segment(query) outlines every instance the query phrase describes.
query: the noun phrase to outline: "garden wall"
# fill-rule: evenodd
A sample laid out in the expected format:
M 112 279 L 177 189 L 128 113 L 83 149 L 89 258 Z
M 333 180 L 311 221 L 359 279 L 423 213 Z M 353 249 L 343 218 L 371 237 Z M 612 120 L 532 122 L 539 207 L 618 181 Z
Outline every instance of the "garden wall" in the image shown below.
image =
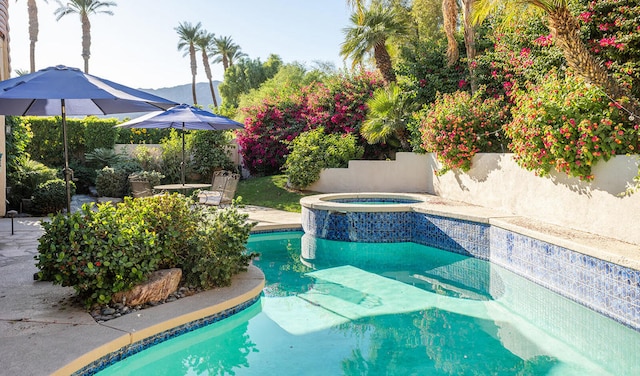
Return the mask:
M 238 146 L 234 139 L 231 143 L 229 148 L 228 155 L 233 164 L 237 166 L 241 165 L 241 158 L 238 151 Z M 124 153 L 130 156 L 134 156 L 135 149 L 141 144 L 115 144 L 115 151 L 118 153 Z M 147 147 L 152 150 L 152 154 L 160 156 L 162 152 L 162 145 L 158 144 L 143 144 Z
M 576 178 L 568 178 L 565 174 L 554 173 L 549 177 L 540 177 L 519 167 L 513 160 L 511 154 L 488 153 L 476 155 L 473 160 L 472 168 L 468 173 L 450 172 L 438 177 L 434 172 L 439 166 L 433 154 L 398 153 L 396 161 L 350 161 L 348 169 L 323 169 L 319 181 L 310 186 L 309 190 L 325 193 L 338 192 L 407 192 L 435 194 L 442 197 L 503 211 L 507 215 L 515 215 L 533 218 L 549 223 L 610 237 L 640 245 L 640 193 L 624 197 L 620 195 L 638 172 L 639 158 L 618 155 L 607 162 L 599 162 L 593 169 L 595 179 L 591 182 L 582 182 Z

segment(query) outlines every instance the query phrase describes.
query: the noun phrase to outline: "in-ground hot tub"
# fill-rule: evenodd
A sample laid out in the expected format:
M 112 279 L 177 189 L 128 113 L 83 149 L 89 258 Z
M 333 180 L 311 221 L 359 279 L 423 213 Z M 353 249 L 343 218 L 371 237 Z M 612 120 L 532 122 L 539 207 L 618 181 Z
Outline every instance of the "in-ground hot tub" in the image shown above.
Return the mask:
M 358 242 L 398 242 L 411 241 L 414 227 L 413 208 L 427 201 L 427 196 L 415 194 L 389 193 L 335 193 L 310 196 L 301 199 L 302 213 L 302 223 L 305 233 L 324 239 Z

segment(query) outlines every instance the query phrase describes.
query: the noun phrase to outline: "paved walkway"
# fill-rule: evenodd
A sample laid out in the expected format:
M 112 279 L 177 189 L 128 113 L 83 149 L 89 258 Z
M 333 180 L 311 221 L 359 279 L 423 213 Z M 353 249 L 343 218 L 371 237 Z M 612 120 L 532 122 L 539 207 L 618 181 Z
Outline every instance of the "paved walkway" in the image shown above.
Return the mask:
M 106 343 L 116 341 L 124 335 L 139 332 L 150 326 L 181 316 L 223 303 L 240 294 L 249 292 L 261 287 L 263 279 L 261 272 L 256 267 L 236 277 L 231 287 L 213 290 L 182 299 L 180 304 L 169 303 L 141 311 L 142 315 L 126 315 L 99 325 L 85 310 L 68 304 L 75 292 L 69 287 L 54 286 L 49 282 L 33 281 L 33 275 L 37 272 L 34 257 L 37 253 L 38 239 L 43 233 L 40 223 L 43 218 L 29 217 L 18 217 L 13 219 L 13 235 L 11 218 L 0 218 L 0 375 L 42 375 L 51 374 L 73 361 L 86 354 L 88 350 L 98 348 Z M 249 206 L 244 209 L 250 216 L 250 220 L 258 222 L 257 229 L 291 228 L 300 226 L 300 214 Z M 74 196 L 72 210 L 79 208 L 83 202 L 92 200 L 87 196 Z

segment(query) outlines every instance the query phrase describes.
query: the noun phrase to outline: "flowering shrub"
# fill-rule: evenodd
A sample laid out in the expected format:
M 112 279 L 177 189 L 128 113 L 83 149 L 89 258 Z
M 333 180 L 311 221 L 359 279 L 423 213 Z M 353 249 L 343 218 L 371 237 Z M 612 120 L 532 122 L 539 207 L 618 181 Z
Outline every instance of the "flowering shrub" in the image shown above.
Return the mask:
M 640 28 L 637 15 L 640 14 L 640 3 L 636 0 L 580 0 L 583 7 L 578 17 L 584 26 L 582 27 L 583 37 L 591 51 L 600 59 L 613 75 L 617 79 L 622 82 L 636 98 L 640 97 Z
M 487 152 L 500 151 L 502 142 L 501 131 L 501 125 L 508 120 L 508 108 L 501 98 L 494 98 L 482 99 L 482 93 L 472 96 L 466 92 L 457 92 L 450 94 L 445 94 L 437 98 L 436 101 L 422 111 L 421 128 L 424 149 L 429 152 L 435 152 L 443 167 L 440 174 L 452 169 L 470 170 L 471 164 L 471 159 L 477 152 Z
M 596 87 L 586 85 L 580 78 L 570 75 L 560 80 L 555 73 L 551 72 L 540 86 L 529 85 L 526 91 L 517 87 L 514 97 L 515 102 L 512 112 L 513 120 L 505 126 L 505 132 L 511 140 L 509 147 L 514 154 L 515 161 L 523 168 L 534 171 L 540 175 L 546 175 L 553 169 L 586 180 L 594 179 L 590 169 L 600 159 L 608 160 L 612 155 L 637 152 L 639 145 L 638 126 L 629 123 L 621 110 L 610 102 L 602 91 Z
M 476 68 L 476 76 L 478 84 L 486 87 L 485 91 L 487 96 L 502 95 L 509 96 L 515 84 L 523 84 L 527 81 L 536 82 L 543 78 L 550 69 L 561 66 L 564 62 L 561 51 L 553 45 L 548 30 L 541 20 L 533 19 L 526 25 L 520 26 L 515 32 L 502 34 L 496 32 L 487 37 L 494 44 L 474 61 Z
M 245 113 L 245 129 L 239 132 L 237 139 L 246 167 L 253 173 L 271 174 L 279 172 L 283 165 L 289 152 L 287 145 L 302 132 L 319 127 L 324 127 L 327 133 L 353 134 L 361 145 L 365 147 L 365 155 L 377 155 L 381 147 L 369 145 L 360 135 L 360 126 L 366 115 L 366 100 L 372 96 L 374 90 L 383 85 L 382 79 L 376 74 L 366 72 L 356 75 L 342 75 L 333 77 L 325 83 L 306 86 L 298 94 L 285 97 L 281 96 L 263 100 L 262 104 L 241 110 Z
M 334 168 L 347 167 L 349 160 L 361 158 L 363 151 L 361 146 L 357 146 L 356 140 L 354 134 L 325 134 L 323 127 L 304 132 L 297 137 L 290 146 L 290 153 L 287 158 L 284 168 L 289 180 L 290 184 L 298 188 L 304 188 L 308 186 L 319 179 L 321 170 L 325 168 Z
M 246 167 L 253 173 L 272 174 L 278 172 L 285 161 L 288 151 L 286 142 L 290 142 L 303 131 L 308 129 L 306 100 L 304 96 L 295 95 L 287 98 L 280 97 L 266 100 L 260 105 L 249 108 L 243 110 L 247 116 L 245 120 L 245 128 L 238 132 L 237 141 Z

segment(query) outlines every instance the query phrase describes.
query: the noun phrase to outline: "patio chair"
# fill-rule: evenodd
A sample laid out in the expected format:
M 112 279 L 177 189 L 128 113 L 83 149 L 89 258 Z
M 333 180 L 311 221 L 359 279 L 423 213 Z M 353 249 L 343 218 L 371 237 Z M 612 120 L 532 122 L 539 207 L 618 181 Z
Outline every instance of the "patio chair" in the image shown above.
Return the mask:
M 207 205 L 219 205 L 230 204 L 233 200 L 239 179 L 239 174 L 224 170 L 214 172 L 212 179 L 211 189 L 200 191 L 198 194 L 199 203 Z

